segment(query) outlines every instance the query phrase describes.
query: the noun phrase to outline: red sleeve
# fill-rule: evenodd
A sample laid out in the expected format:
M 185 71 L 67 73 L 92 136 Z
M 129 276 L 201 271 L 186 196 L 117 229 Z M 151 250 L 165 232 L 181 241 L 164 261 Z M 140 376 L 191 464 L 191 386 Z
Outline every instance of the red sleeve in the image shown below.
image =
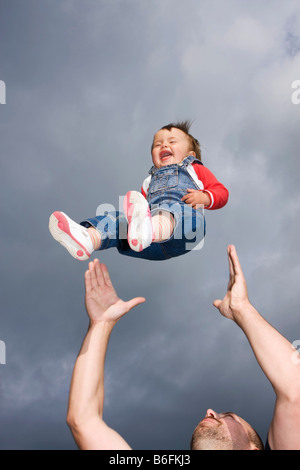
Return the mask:
M 228 201 L 229 193 L 226 187 L 221 183 L 217 179 L 210 170 L 204 166 L 196 163 L 194 163 L 193 166 L 198 178 L 203 184 L 203 191 L 209 194 L 211 201 L 210 206 L 204 208 L 209 210 L 219 209 L 226 205 L 227 201 Z
M 148 188 L 149 190 L 149 185 L 151 180 L 151 176 L 149 175 L 143 182 L 141 189 L 141 192 L 144 197 L 147 198 Z

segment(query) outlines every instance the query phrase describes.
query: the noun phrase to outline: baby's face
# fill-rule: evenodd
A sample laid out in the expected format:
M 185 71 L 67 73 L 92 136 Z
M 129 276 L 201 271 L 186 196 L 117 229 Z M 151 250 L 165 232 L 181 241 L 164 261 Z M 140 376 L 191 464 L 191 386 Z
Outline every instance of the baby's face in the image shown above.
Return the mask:
M 180 163 L 186 156 L 191 155 L 195 156 L 195 152 L 190 150 L 191 145 L 188 136 L 184 132 L 179 129 L 175 128 L 171 128 L 171 130 L 163 129 L 159 131 L 155 134 L 153 142 L 152 157 L 153 164 L 158 168 L 168 165 Z

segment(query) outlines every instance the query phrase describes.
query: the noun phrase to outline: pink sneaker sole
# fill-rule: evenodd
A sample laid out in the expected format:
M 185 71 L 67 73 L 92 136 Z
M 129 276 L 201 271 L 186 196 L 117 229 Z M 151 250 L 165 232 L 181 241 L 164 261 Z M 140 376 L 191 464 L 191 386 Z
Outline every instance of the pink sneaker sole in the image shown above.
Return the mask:
M 148 247 L 152 242 L 152 228 L 150 208 L 146 200 L 142 194 L 136 191 L 129 191 L 124 198 L 124 210 L 128 223 L 128 232 L 127 237 L 130 248 L 134 251 L 139 252 Z
M 49 223 L 49 230 L 55 240 L 56 240 L 66 248 L 73 257 L 79 260 L 87 260 L 90 256 L 92 251 L 92 243 L 86 228 L 83 227 L 71 220 L 67 215 L 62 212 L 56 211 L 50 216 Z

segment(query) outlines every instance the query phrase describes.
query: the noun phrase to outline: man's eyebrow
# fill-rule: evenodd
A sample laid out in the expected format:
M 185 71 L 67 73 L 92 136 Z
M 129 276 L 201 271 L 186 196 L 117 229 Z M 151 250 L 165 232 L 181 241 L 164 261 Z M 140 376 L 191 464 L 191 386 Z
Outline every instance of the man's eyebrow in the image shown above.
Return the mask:
M 233 417 L 237 415 L 233 412 L 224 412 L 223 415 L 228 416 L 232 416 Z

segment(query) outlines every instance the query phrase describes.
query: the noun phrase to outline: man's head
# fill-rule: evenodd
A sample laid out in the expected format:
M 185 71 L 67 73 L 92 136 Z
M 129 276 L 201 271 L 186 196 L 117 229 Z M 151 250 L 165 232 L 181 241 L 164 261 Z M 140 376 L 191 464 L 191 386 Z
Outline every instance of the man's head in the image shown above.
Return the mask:
M 208 408 L 205 418 L 199 423 L 194 431 L 190 444 L 191 450 L 263 450 L 264 448 L 263 444 L 259 436 L 253 428 L 244 420 L 237 415 L 229 412 L 220 414 Z
M 158 168 L 164 166 L 181 162 L 187 155 L 192 155 L 201 160 L 201 156 L 200 145 L 197 139 L 189 134 L 190 123 L 188 120 L 183 122 L 171 123 L 163 127 L 155 134 L 151 149 L 153 164 Z

